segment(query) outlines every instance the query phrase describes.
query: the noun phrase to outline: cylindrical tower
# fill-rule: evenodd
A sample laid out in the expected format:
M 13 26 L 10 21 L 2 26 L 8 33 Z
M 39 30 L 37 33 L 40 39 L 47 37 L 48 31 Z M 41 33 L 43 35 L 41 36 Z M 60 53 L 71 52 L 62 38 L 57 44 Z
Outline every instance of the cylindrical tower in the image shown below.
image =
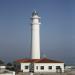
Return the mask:
M 31 28 L 31 45 L 32 57 L 30 58 L 35 59 L 40 59 L 40 22 L 39 21 L 40 17 L 39 17 L 37 12 L 35 10 L 32 14 L 31 21 L 32 19 Z

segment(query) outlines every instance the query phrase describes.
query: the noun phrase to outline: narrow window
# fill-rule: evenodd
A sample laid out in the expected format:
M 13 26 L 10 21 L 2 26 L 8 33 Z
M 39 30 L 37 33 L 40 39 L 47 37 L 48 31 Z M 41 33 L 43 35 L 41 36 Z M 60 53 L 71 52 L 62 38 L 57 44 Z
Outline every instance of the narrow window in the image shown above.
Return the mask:
M 28 66 L 25 66 L 25 69 L 28 69 Z
M 52 66 L 48 66 L 48 69 L 52 69 Z
M 37 71 L 38 70 L 38 66 L 36 66 Z
M 44 70 L 44 66 L 41 66 L 40 69 L 43 70 Z

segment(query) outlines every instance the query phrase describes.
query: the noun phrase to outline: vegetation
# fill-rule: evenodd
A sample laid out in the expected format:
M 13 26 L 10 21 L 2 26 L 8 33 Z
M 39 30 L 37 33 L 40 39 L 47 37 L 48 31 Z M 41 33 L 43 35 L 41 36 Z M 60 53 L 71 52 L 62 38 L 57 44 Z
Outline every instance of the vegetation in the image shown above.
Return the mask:
M 0 61 L 0 65 L 4 64 L 4 63 L 1 59 Z
M 7 66 L 12 66 L 12 63 L 8 62 L 10 63 L 7 63 Z

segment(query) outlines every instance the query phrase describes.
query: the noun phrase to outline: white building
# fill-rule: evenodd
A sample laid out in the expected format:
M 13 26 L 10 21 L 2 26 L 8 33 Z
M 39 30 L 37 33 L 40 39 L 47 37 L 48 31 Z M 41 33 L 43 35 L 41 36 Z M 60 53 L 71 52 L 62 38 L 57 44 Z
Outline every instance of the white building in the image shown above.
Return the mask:
M 41 60 L 40 55 L 40 19 L 39 21 L 40 17 L 39 18 L 38 14 L 35 10 L 32 14 L 31 21 L 32 19 L 31 28 L 31 56 L 32 54 L 31 58 L 33 59 L 22 59 L 16 60 L 17 64 L 18 62 L 17 67 L 20 68 L 21 71 L 26 72 L 32 71 L 37 72 L 58 72 L 56 71 L 64 72 L 64 63 L 59 61 L 47 59 L 48 58 L 42 58 Z
M 15 73 L 16 72 L 12 71 L 7 70 L 5 65 L 1 64 L 0 67 L 0 75 L 15 75 Z
M 35 71 L 36 73 L 39 72 L 64 72 L 64 63 L 59 61 L 47 59 L 48 58 L 44 58 L 40 59 L 22 59 L 16 60 L 16 64 L 17 62 L 20 66 L 20 70 L 24 72 L 29 72 L 30 68 L 30 65 L 33 64 L 34 66 L 33 65 L 34 69 L 34 73 Z
M 0 69 L 5 69 L 7 67 L 5 65 L 1 64 L 0 67 Z

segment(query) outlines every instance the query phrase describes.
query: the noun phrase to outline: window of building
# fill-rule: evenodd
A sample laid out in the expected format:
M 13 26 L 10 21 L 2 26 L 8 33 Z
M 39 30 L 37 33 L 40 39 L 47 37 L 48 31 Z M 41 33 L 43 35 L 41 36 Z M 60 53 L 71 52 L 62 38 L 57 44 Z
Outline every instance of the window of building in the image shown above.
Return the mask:
M 44 70 L 44 66 L 41 66 L 40 69 L 43 70 Z
M 36 66 L 37 71 L 38 70 L 38 66 Z
M 56 66 L 56 69 L 60 69 L 60 66 Z
M 28 66 L 25 66 L 25 69 L 28 69 Z
M 48 69 L 52 69 L 52 66 L 48 66 Z

